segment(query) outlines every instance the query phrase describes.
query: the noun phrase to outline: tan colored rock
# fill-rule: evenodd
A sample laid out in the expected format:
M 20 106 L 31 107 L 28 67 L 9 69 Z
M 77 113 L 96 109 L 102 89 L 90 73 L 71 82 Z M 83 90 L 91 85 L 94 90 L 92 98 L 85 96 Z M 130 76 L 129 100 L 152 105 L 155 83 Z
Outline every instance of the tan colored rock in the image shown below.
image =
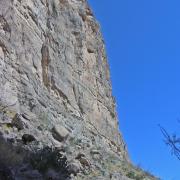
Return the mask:
M 54 126 L 52 130 L 52 134 L 54 138 L 61 142 L 66 140 L 69 134 L 69 132 L 65 127 L 60 125 L 55 125 L 57 126 Z
M 14 172 L 20 172 L 20 174 L 15 173 L 14 178 L 22 177 L 28 180 L 28 173 L 25 178 L 22 172 L 15 167 L 24 167 L 23 162 L 27 162 L 27 172 L 31 172 L 34 170 L 42 175 L 42 179 L 46 179 L 45 175 L 49 168 L 56 172 L 60 179 L 70 179 L 71 174 L 77 174 L 77 178 L 88 179 L 109 179 L 111 171 L 110 166 L 121 171 L 119 163 L 129 161 L 126 146 L 119 132 L 118 121 L 116 113 L 115 103 L 112 93 L 109 68 L 103 39 L 100 32 L 100 28 L 86 0 L 0 0 L 0 113 L 0 160 L 7 168 L 11 167 Z M 85 155 L 80 157 L 78 162 L 74 162 L 68 166 L 67 162 L 71 162 L 76 156 L 79 151 Z M 92 148 L 98 150 L 100 154 L 99 158 L 94 158 L 90 151 Z M 117 161 L 117 165 L 105 166 L 103 164 L 110 163 L 112 157 L 114 161 Z M 6 126 L 5 122 L 7 123 L 12 122 L 20 131 L 14 131 L 15 127 Z M 86 169 L 90 172 L 79 171 L 81 165 L 91 167 Z M 61 157 L 58 151 L 62 151 L 66 155 Z M 14 112 L 21 116 L 14 117 Z M 118 178 L 122 176 L 118 171 Z M 12 112 L 13 116 L 6 112 Z M 38 162 L 34 161 L 39 157 Z M 21 162 L 16 160 L 21 158 Z M 98 174 L 93 174 L 93 170 Z M 59 172 L 55 171 L 59 168 Z

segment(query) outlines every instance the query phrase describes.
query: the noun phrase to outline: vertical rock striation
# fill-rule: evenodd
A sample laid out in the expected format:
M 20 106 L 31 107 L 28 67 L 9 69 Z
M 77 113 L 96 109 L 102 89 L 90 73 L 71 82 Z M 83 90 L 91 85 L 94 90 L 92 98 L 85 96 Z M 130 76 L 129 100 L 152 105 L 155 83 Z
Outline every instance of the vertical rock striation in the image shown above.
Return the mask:
M 105 50 L 99 27 L 86 1 L 85 0 L 0 0 L 0 179 L 55 179 L 59 180 L 64 179 L 127 179 L 129 171 L 136 172 L 129 162 L 125 145 L 118 130 L 118 124 L 114 99 L 112 95 L 109 71 Z

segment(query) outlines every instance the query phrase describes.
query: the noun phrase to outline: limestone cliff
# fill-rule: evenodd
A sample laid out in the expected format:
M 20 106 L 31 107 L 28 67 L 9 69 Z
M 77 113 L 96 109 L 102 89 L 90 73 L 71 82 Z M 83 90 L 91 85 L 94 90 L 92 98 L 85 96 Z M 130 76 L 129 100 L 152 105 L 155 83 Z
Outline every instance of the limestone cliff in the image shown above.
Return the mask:
M 86 0 L 0 0 L 0 179 L 24 179 L 55 179 L 59 180 L 64 179 L 128 179 L 127 176 L 133 179 L 132 173 L 137 173 L 137 176 L 149 179 L 154 179 L 130 165 L 125 145 L 118 130 L 118 122 L 115 107 L 114 97 L 112 96 L 108 65 L 106 57 L 105 50 L 99 27 Z

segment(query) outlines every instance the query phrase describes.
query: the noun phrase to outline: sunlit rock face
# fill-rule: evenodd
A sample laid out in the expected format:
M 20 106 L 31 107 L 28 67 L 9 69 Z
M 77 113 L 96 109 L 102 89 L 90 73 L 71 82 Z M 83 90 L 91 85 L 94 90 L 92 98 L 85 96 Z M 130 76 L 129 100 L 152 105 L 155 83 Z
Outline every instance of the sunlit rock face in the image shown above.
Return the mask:
M 125 145 L 118 131 L 118 122 L 115 107 L 115 102 L 112 96 L 111 85 L 108 65 L 103 41 L 101 35 L 99 26 L 94 17 L 90 8 L 85 0 L 0 0 L 0 179 L 55 179 L 59 180 L 64 179 L 126 179 L 127 172 L 123 169 L 129 162 Z

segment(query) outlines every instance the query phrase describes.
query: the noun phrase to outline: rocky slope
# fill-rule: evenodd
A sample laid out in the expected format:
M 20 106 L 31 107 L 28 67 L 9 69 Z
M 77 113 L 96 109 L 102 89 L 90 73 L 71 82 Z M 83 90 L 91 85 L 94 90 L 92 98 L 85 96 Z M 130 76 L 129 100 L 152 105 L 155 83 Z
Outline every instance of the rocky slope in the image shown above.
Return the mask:
M 111 87 L 108 64 L 106 58 L 105 50 L 98 23 L 95 20 L 86 0 L 0 0 L 0 180 L 12 179 L 19 180 L 34 179 L 38 180 L 45 179 L 61 180 L 66 179 L 102 179 L 127 180 L 128 178 L 135 179 L 155 179 L 131 165 L 129 161 L 125 145 L 119 133 L 114 99 L 111 93 Z

